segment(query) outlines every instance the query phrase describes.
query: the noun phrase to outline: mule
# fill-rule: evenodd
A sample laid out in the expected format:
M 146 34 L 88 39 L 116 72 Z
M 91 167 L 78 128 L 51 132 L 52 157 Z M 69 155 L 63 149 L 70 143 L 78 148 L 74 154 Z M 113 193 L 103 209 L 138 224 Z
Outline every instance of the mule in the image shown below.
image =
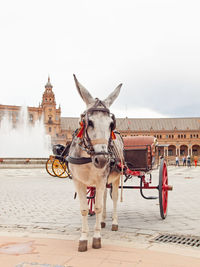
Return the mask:
M 86 111 L 81 115 L 80 122 L 80 128 L 74 137 L 71 144 L 69 154 L 67 158 L 69 165 L 70 172 L 72 173 L 73 180 L 80 203 L 80 210 L 82 217 L 82 229 L 78 250 L 82 252 L 87 250 L 88 244 L 88 234 L 89 230 L 88 223 L 88 211 L 89 211 L 87 199 L 87 187 L 96 187 L 96 191 L 94 211 L 96 215 L 96 219 L 93 238 L 92 247 L 96 249 L 101 248 L 101 228 L 105 227 L 106 211 L 106 195 L 107 193 L 106 184 L 112 184 L 113 215 L 112 226 L 113 232 L 118 230 L 117 210 L 118 190 L 120 179 L 120 171 L 111 167 L 111 163 L 115 165 L 116 160 L 123 162 L 123 143 L 120 135 L 113 132 L 116 126 L 116 122 L 114 114 L 111 114 L 109 108 L 118 96 L 122 85 L 117 86 L 115 90 L 103 101 L 102 101 L 97 98 L 94 99 L 87 89 L 82 86 L 74 74 L 74 78 L 77 90 L 86 105 Z M 115 155 L 115 159 L 113 161 L 113 153 Z M 116 152 L 114 153 L 111 150 Z

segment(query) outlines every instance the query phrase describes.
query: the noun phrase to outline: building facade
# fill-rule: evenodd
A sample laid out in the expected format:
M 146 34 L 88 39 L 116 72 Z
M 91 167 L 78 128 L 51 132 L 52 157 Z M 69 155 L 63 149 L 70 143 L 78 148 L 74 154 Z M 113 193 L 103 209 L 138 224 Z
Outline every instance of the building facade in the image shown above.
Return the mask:
M 176 154 L 180 159 L 184 156 L 190 155 L 193 159 L 194 156 L 200 156 L 200 118 L 196 118 L 166 118 L 144 119 L 131 119 L 127 118 L 123 119 L 118 119 L 117 126 L 123 136 L 132 136 L 143 135 L 152 136 L 156 137 L 160 146 L 158 151 L 160 156 L 162 155 L 166 157 L 170 161 L 174 161 Z
M 122 136 L 136 136 L 140 135 L 145 136 L 154 136 L 157 138 L 159 145 L 159 156 L 163 155 L 170 161 L 174 161 L 176 155 L 178 155 L 180 159 L 184 156 L 190 155 L 192 157 L 196 156 L 200 157 L 200 118 L 196 117 L 188 118 L 166 118 L 144 119 L 127 118 L 117 118 L 116 130 L 120 132 Z M 42 103 L 37 107 L 28 107 L 29 123 L 33 123 L 37 120 L 43 117 L 46 133 L 50 135 L 52 139 L 52 144 L 65 144 L 71 141 L 73 132 L 79 127 L 79 118 L 67 117 L 61 117 L 61 107 L 56 108 L 56 102 L 55 95 L 53 91 L 53 87 L 50 81 L 49 77 L 42 96 Z M 0 105 L 0 121 L 6 111 L 13 122 L 13 128 L 17 124 L 21 107 L 20 106 L 6 105 Z
M 30 123 L 35 123 L 38 119 L 42 119 L 43 116 L 43 118 L 46 131 L 47 134 L 51 135 L 51 137 L 58 136 L 61 131 L 61 111 L 60 107 L 56 109 L 56 105 L 55 96 L 52 89 L 53 87 L 50 82 L 50 78 L 48 78 L 48 82 L 46 83 L 44 92 L 42 97 L 42 101 L 40 105 L 37 107 L 28 107 L 28 119 Z M 17 122 L 18 124 L 20 114 L 21 106 L 5 105 L 0 105 L 0 121 L 4 115 L 7 114 L 9 118 L 12 122 L 13 123 L 13 127 L 16 127 Z

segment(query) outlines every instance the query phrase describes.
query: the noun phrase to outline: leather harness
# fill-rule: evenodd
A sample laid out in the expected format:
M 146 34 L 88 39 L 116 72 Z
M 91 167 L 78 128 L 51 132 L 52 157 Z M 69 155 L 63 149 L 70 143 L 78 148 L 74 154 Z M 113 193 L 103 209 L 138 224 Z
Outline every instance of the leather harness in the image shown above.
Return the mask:
M 90 156 L 91 157 L 72 157 L 68 155 L 66 159 L 69 163 L 80 165 L 83 164 L 91 163 L 92 161 L 91 156 L 102 155 L 107 155 L 109 158 L 111 155 L 111 141 L 116 138 L 114 132 L 113 132 L 116 126 L 116 120 L 114 114 L 111 114 L 109 109 L 105 106 L 104 102 L 96 98 L 96 100 L 93 106 L 87 110 L 82 114 L 81 115 L 81 121 L 80 123 L 81 127 L 78 132 L 76 131 L 74 135 L 75 138 L 75 136 L 80 138 L 82 142 L 78 145 L 80 146 L 82 150 L 86 151 Z M 94 112 L 104 112 L 108 114 L 112 118 L 113 122 L 113 127 L 111 127 L 111 134 L 109 140 L 101 139 L 91 140 L 89 136 L 87 131 L 89 122 L 89 114 L 93 113 Z M 97 144 L 107 144 L 108 142 L 108 151 L 110 152 L 101 151 L 103 152 L 95 152 L 93 146 Z

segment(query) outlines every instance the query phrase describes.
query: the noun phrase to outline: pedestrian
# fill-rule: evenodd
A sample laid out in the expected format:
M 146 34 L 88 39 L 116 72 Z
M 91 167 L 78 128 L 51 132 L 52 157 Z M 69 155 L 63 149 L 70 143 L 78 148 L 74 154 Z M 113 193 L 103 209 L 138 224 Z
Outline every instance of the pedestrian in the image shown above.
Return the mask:
M 183 166 L 186 166 L 186 156 L 183 156 L 182 160 L 183 162 Z
M 176 156 L 176 166 L 179 166 L 179 159 L 177 155 Z
M 197 167 L 198 157 L 196 156 L 194 156 L 194 159 L 195 167 Z
M 190 167 L 191 167 L 191 159 L 189 154 L 187 157 L 187 166 Z
M 163 158 L 163 156 L 162 154 L 159 158 L 159 165 L 161 165 L 161 162 Z

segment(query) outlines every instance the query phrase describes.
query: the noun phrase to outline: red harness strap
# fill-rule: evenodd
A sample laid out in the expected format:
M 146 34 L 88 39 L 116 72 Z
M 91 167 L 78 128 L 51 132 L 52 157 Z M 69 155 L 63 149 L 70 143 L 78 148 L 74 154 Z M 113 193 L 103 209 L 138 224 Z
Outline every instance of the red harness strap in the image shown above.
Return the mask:
M 79 123 L 80 125 L 81 126 L 77 135 L 77 137 L 82 139 L 83 137 L 83 136 L 85 125 L 83 121 L 82 121 Z M 116 139 L 116 135 L 115 135 L 114 131 L 111 131 L 111 139 L 115 140 Z

